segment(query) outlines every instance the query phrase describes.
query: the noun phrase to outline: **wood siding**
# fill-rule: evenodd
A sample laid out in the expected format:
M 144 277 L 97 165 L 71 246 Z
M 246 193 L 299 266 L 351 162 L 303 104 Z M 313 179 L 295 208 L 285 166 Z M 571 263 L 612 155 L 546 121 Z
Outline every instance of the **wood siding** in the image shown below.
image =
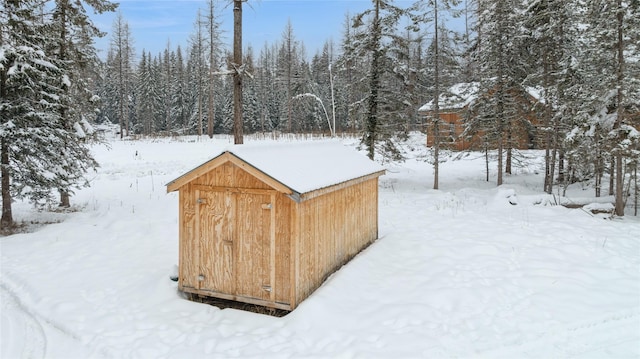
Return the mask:
M 278 248 L 288 248 L 290 240 L 287 226 L 276 225 L 283 217 L 288 222 L 291 200 L 232 163 L 228 162 L 205 174 L 180 188 L 180 225 L 180 229 L 179 285 L 181 290 L 198 294 L 288 309 L 291 295 L 290 288 L 291 261 L 289 255 L 276 255 Z
M 310 199 L 296 202 L 287 193 L 283 193 L 257 178 L 229 160 L 179 187 L 179 236 L 179 289 L 186 292 L 278 308 L 292 310 L 322 284 L 325 279 L 378 237 L 378 177 L 381 173 L 349 182 L 353 185 L 337 185 L 334 191 L 326 189 L 313 193 Z
M 452 112 L 446 112 L 440 113 L 440 124 L 439 131 L 441 139 L 441 147 L 447 149 L 461 151 L 469 149 L 481 142 L 480 136 L 475 136 L 470 139 L 465 138 L 461 135 L 464 131 L 465 127 L 464 121 L 461 115 L 462 110 L 457 110 Z M 432 147 L 434 143 L 434 124 L 429 122 L 427 129 L 427 146 Z
M 338 269 L 365 247 L 378 238 L 377 218 L 378 214 L 377 202 L 378 186 L 378 179 L 374 178 L 365 182 L 349 187 L 300 203 L 296 220 L 300 229 L 297 235 L 297 275 L 295 281 L 295 285 L 297 289 L 296 302 L 298 303 L 307 297 L 324 282 L 328 276 Z

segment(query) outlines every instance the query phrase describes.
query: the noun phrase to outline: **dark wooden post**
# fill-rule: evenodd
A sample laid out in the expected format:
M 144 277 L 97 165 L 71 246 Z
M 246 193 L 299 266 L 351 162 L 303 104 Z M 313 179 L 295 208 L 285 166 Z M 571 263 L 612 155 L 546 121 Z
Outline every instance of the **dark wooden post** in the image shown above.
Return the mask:
M 234 107 L 234 144 L 243 144 L 243 130 L 242 107 L 242 78 L 243 74 L 242 57 L 242 4 L 243 0 L 234 0 L 234 35 L 233 58 L 234 63 L 233 65 L 235 70 L 233 75 L 234 89 L 233 105 Z

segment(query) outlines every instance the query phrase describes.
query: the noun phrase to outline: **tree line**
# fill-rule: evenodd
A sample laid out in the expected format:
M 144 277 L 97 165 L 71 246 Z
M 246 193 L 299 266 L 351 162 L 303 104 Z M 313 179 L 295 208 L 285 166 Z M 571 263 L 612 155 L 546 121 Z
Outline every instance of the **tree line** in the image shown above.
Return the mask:
M 603 174 L 610 174 L 609 195 L 616 195 L 616 212 L 621 216 L 630 187 L 630 175 L 637 172 L 639 116 L 639 1 L 630 0 L 468 0 L 440 0 L 418 1 L 407 7 L 397 7 L 392 0 L 372 0 L 371 8 L 359 14 L 345 14 L 340 42 L 329 41 L 309 59 L 303 42 L 297 39 L 291 22 L 285 25 L 280 39 L 259 49 L 247 46 L 242 65 L 245 71 L 243 105 L 244 132 L 348 132 L 360 135 L 371 159 L 377 152 L 394 159 L 402 157 L 395 144 L 413 130 L 428 131 L 436 137 L 433 147 L 434 186 L 437 190 L 441 128 L 450 125 L 440 120 L 438 100 L 455 83 L 477 83 L 477 99 L 465 112 L 465 137 L 481 135 L 486 149 L 498 150 L 497 185 L 503 184 L 504 173 L 510 174 L 516 131 L 527 131 L 545 154 L 545 192 L 552 193 L 554 185 L 594 178 L 596 197 L 601 195 Z M 188 49 L 167 47 L 162 54 L 144 52 L 135 64 L 131 37 L 121 16 L 114 26 L 112 46 L 101 68 L 102 80 L 98 88 L 104 105 L 98 119 L 121 123 L 121 134 L 198 134 L 231 133 L 233 116 L 230 53 L 221 43 L 215 1 L 209 0 L 207 7 L 197 16 Z M 525 88 L 533 88 L 540 93 L 535 102 L 523 101 Z M 416 110 L 427 101 L 436 102 L 432 112 L 425 117 Z M 462 30 L 454 31 L 448 26 L 453 16 Z M 535 123 L 522 113 L 535 111 Z
M 87 15 L 87 10 L 98 12 L 115 11 L 116 5 L 105 0 L 76 1 L 2 0 L 0 30 L 0 127 L 3 210 L 2 227 L 11 225 L 11 200 L 24 197 L 34 201 L 53 201 L 53 193 L 59 193 L 60 204 L 67 206 L 73 190 L 87 184 L 84 173 L 97 166 L 88 149 L 93 123 L 111 122 L 120 125 L 120 136 L 169 134 L 182 135 L 209 135 L 233 131 L 233 73 L 243 73 L 242 117 L 244 132 L 331 133 L 347 132 L 362 135 L 362 143 L 372 160 L 376 153 L 395 160 L 403 156 L 396 146 L 411 130 L 428 131 L 437 137 L 433 147 L 434 189 L 438 184 L 440 129 L 449 125 L 440 118 L 439 99 L 455 83 L 474 83 L 478 89 L 474 103 L 465 110 L 465 136 L 481 136 L 487 150 L 498 150 L 498 186 L 510 171 L 515 129 L 526 128 L 545 152 L 545 191 L 551 193 L 558 185 L 592 179 L 596 195 L 601 195 L 603 177 L 608 174 L 610 195 L 616 195 L 616 214 L 623 215 L 625 202 L 631 190 L 631 178 L 637 178 L 640 81 L 639 61 L 640 1 L 632 0 L 423 0 L 402 8 L 390 0 L 371 0 L 371 7 L 360 14 L 345 14 L 340 41 L 329 40 L 310 57 L 290 22 L 285 25 L 280 38 L 257 48 L 245 46 L 240 64 L 221 39 L 219 15 L 224 1 L 209 0 L 196 16 L 188 45 L 167 48 L 160 53 L 138 52 L 126 19 L 119 13 L 110 34 L 111 43 L 105 60 L 98 59 L 92 38 L 103 36 Z M 536 105 L 520 101 L 523 87 L 538 89 L 540 95 Z M 418 113 L 418 108 L 431 100 L 436 104 L 427 116 Z M 536 123 L 522 116 L 523 110 L 536 110 Z M 450 18 L 457 17 L 463 30 L 452 31 Z

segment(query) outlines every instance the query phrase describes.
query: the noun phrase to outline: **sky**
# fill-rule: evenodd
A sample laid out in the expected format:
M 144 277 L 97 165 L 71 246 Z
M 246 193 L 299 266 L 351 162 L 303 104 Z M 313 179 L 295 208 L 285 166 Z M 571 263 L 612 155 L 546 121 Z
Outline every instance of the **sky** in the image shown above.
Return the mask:
M 326 40 L 331 39 L 336 43 L 340 42 L 343 32 L 346 13 L 357 14 L 371 7 L 371 0 L 250 0 L 243 6 L 243 43 L 245 48 L 250 44 L 257 54 L 267 41 L 270 44 L 281 40 L 286 24 L 290 19 L 296 39 L 303 42 L 307 51 L 307 56 L 311 56 L 321 49 Z M 155 55 L 163 51 L 169 41 L 173 50 L 179 45 L 185 49 L 188 45 L 188 38 L 193 31 L 198 9 L 207 9 L 207 0 L 121 0 L 119 10 L 129 25 L 132 35 L 136 52 L 139 55 L 143 49 Z M 100 57 L 105 59 L 116 13 L 94 15 L 94 24 L 109 34 L 95 43 L 100 53 Z M 232 7 L 227 5 L 231 0 L 220 0 L 218 6 L 223 33 L 223 43 L 231 49 L 233 20 Z M 408 6 L 414 0 L 395 0 L 397 6 Z

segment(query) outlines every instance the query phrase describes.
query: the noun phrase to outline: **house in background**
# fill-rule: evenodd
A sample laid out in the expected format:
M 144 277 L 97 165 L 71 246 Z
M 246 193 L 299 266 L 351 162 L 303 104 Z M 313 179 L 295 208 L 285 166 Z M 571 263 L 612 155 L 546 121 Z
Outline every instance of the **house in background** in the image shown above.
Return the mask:
M 465 128 L 465 119 L 468 107 L 475 99 L 479 91 L 479 83 L 475 82 L 469 83 L 459 83 L 442 92 L 439 97 L 439 116 L 441 121 L 440 134 L 442 140 L 441 145 L 446 148 L 460 151 L 470 149 L 473 143 L 473 139 L 468 139 L 462 136 Z M 434 101 L 432 100 L 418 109 L 418 115 L 428 118 L 427 143 L 428 148 L 433 146 L 434 135 L 433 126 L 429 119 L 432 115 L 434 110 Z
M 480 83 L 476 82 L 455 84 L 441 93 L 439 99 L 440 134 L 441 138 L 440 147 L 460 151 L 472 149 L 481 149 L 484 145 L 481 131 L 471 135 L 464 135 L 467 125 L 474 120 L 473 105 L 486 94 L 481 93 Z M 516 91 L 513 95 L 520 105 L 519 120 L 514 123 L 511 129 L 511 139 L 516 149 L 530 149 L 538 147 L 536 129 L 539 124 L 538 113 L 536 104 L 541 103 L 540 92 L 533 88 L 522 88 L 523 91 Z M 433 146 L 434 140 L 433 124 L 430 119 L 434 112 L 434 101 L 432 100 L 419 108 L 418 114 L 427 119 L 427 147 Z

